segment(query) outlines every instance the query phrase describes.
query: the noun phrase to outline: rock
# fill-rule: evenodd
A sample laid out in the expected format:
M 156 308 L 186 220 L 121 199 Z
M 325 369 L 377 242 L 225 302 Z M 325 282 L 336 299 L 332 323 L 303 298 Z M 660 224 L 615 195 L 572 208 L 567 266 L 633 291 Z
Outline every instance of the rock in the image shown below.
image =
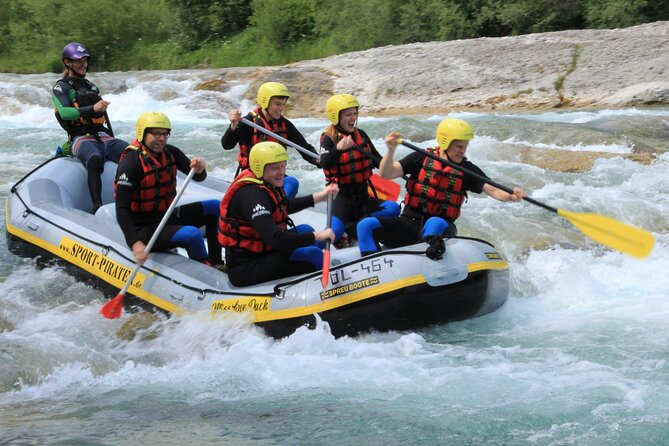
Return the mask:
M 599 30 L 573 30 L 497 38 L 485 38 L 389 46 L 275 67 L 234 68 L 217 70 L 220 80 L 251 82 L 248 98 L 252 100 L 258 85 L 266 81 L 284 82 L 292 91 L 287 115 L 291 117 L 306 117 L 323 114 L 325 100 L 333 93 L 350 93 L 356 95 L 361 103 L 363 114 L 444 114 L 452 111 L 531 110 L 544 110 L 556 108 L 587 108 L 625 107 L 669 103 L 669 22 L 656 22 L 623 29 Z
M 0 317 L 0 332 L 7 331 L 11 331 L 15 329 L 14 324 L 7 320 L 1 316 Z
M 129 341 L 132 340 L 141 332 L 141 341 L 155 339 L 160 333 L 160 326 L 152 327 L 160 320 L 158 316 L 152 313 L 144 311 L 134 314 L 117 330 L 116 334 L 118 338 Z
M 212 79 L 214 80 L 209 80 L 201 83 L 196 86 L 194 90 L 224 91 L 228 90 L 229 83 L 223 80 L 219 79 Z
M 591 170 L 595 161 L 599 159 L 609 159 L 619 157 L 631 160 L 646 165 L 651 164 L 656 158 L 655 154 L 647 153 L 617 153 L 593 151 L 575 151 L 555 149 L 545 150 L 541 150 L 527 146 L 509 145 L 500 156 L 499 160 L 506 159 L 515 159 L 524 164 L 529 164 L 549 170 L 560 172 L 567 172 L 571 173 L 584 172 Z

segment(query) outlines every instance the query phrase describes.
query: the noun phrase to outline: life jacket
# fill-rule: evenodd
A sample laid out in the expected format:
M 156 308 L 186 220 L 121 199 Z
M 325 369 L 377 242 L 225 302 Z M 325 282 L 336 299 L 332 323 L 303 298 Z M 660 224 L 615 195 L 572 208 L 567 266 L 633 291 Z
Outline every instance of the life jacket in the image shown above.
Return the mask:
M 430 216 L 439 216 L 451 222 L 455 221 L 460 215 L 462 205 L 466 198 L 466 192 L 463 187 L 464 174 L 460 171 L 426 156 L 417 178 L 411 177 L 407 183 L 407 193 L 404 199 L 404 205 L 417 213 Z M 428 147 L 428 152 L 438 155 L 438 150 Z
M 105 113 L 100 113 L 94 112 L 90 118 L 81 117 L 76 120 L 63 120 L 57 110 L 54 110 L 56 118 L 61 126 L 67 133 L 70 141 L 77 136 L 89 134 L 93 135 L 97 138 L 98 132 L 105 131 L 111 135 L 111 131 L 103 125 L 107 123 Z M 66 84 L 70 86 L 68 94 L 71 98 L 72 106 L 76 108 L 93 105 L 103 99 L 99 96 L 99 88 L 86 79 L 64 78 L 58 81 Z
M 355 128 L 352 137 L 355 144 L 360 150 L 352 148 L 345 151 L 338 151 L 338 156 L 337 163 L 329 169 L 323 169 L 327 183 L 336 183 L 341 185 L 356 184 L 365 184 L 371 178 L 373 166 L 371 160 L 372 153 L 368 142 L 365 142 L 357 128 Z M 335 145 L 343 138 L 343 135 L 338 134 Z M 323 133 L 321 140 L 327 136 Z
M 272 200 L 274 205 L 272 217 L 282 231 L 287 230 L 289 221 L 287 205 L 288 201 L 283 188 L 275 188 L 256 178 L 250 169 L 245 169 L 235 179 L 224 195 L 220 205 L 220 211 L 218 241 L 225 248 L 241 248 L 254 253 L 265 253 L 271 251 L 271 247 L 263 240 L 261 236 L 249 222 L 236 218 L 228 217 L 228 207 L 234 196 L 241 188 L 251 185 L 255 185 L 265 191 Z
M 159 154 L 153 154 L 135 138 L 122 154 L 119 161 L 119 165 L 123 157 L 136 152 L 143 172 L 143 176 L 138 190 L 133 191 L 131 206 L 131 211 L 141 213 L 154 213 L 165 212 L 170 206 L 176 195 L 176 187 L 177 169 L 175 160 L 168 146 Z M 115 193 L 117 185 L 115 180 L 114 187 Z
M 251 114 L 251 121 L 284 138 L 287 139 L 287 127 L 285 119 L 282 117 L 277 120 L 272 120 L 271 123 L 264 118 L 261 107 L 257 107 Z M 249 168 L 249 154 L 252 147 L 259 142 L 267 141 L 280 142 L 276 139 L 254 128 L 251 143 L 249 146 L 240 143 L 238 156 L 239 170 Z

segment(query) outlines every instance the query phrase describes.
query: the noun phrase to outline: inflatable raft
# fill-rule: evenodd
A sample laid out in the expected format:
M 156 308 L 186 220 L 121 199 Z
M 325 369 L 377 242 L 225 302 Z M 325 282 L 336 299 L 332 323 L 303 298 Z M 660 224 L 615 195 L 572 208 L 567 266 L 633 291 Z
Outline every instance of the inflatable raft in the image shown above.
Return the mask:
M 407 330 L 479 316 L 495 310 L 505 302 L 509 288 L 508 264 L 492 245 L 482 240 L 458 237 L 446 239 L 446 252 L 441 260 L 431 260 L 425 254 L 427 245 L 423 243 L 396 249 L 388 249 L 361 259 L 357 247 L 332 250 L 329 283 L 325 290 L 321 283 L 321 271 L 245 288 L 233 287 L 225 273 L 189 259 L 178 251 L 155 253 L 142 267 L 128 290 L 129 294 L 164 311 L 177 314 L 200 311 L 243 314 L 273 337 L 286 337 L 301 325 L 314 325 L 318 316 L 328 324 L 334 336 L 353 335 L 366 331 Z M 19 255 L 57 260 L 70 271 L 87 278 L 114 294 L 122 287 L 134 267 L 133 256 L 116 221 L 113 200 L 113 179 L 117 165 L 107 161 L 103 175 L 103 206 L 93 215 L 84 166 L 77 159 L 63 157 L 49 160 L 35 169 L 13 186 L 6 202 L 6 227 L 9 250 Z M 179 204 L 222 197 L 229 184 L 210 175 L 203 183 L 190 182 Z M 312 209 L 292 215 L 295 224 L 325 221 L 324 215 Z

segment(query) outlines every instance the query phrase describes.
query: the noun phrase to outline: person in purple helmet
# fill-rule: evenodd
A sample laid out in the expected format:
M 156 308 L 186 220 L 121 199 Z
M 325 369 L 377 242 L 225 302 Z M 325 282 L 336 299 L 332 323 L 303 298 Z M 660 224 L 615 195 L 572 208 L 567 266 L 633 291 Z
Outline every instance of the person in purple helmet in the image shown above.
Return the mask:
M 92 203 L 92 214 L 102 205 L 102 191 L 101 174 L 107 159 L 118 163 L 121 154 L 129 144 L 125 141 L 115 138 L 106 111 L 110 103 L 102 99 L 98 87 L 86 78 L 91 56 L 85 46 L 77 42 L 73 42 L 66 45 L 63 49 L 61 58 L 65 68 L 61 79 L 57 81 L 52 90 L 52 97 L 55 107 L 55 114 L 59 123 L 67 133 L 68 139 L 63 151 L 64 155 L 72 154 L 81 160 L 87 171 L 87 181 Z

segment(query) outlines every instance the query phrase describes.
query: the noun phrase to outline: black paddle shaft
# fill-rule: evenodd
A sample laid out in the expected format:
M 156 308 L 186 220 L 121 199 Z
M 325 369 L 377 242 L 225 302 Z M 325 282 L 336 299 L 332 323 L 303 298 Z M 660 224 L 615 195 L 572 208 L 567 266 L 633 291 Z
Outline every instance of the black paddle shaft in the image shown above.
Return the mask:
M 327 202 L 327 228 L 331 228 L 332 224 L 332 211 L 333 195 L 332 193 L 328 193 Z M 330 243 L 329 238 L 326 244 L 326 250 L 330 250 Z
M 106 111 L 104 113 L 104 117 L 107 124 L 110 136 L 114 137 L 114 134 L 110 120 Z

